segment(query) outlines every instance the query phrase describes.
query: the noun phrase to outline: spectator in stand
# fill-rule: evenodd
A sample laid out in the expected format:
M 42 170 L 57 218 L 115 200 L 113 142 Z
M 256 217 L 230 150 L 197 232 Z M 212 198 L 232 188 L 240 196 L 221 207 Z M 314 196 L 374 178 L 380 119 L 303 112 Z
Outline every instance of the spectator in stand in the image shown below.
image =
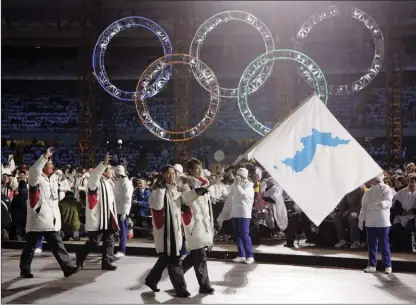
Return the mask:
M 402 250 L 407 251 L 411 250 L 411 236 L 412 232 L 415 232 L 416 204 L 416 173 L 411 173 L 407 176 L 408 182 L 408 186 L 398 191 L 393 200 L 392 217 L 393 218 L 392 235 L 393 246 L 395 250 Z
M 25 180 L 21 180 L 19 183 L 18 194 L 14 197 L 12 201 L 10 210 L 14 229 L 18 240 L 23 240 L 25 233 L 27 210 L 28 190 L 28 186 Z
M 146 188 L 146 180 L 141 179 L 137 181 L 137 186 L 133 194 L 133 210 L 136 218 L 136 222 L 139 227 L 143 228 L 147 227 L 146 218 L 150 215 L 150 211 L 149 198 L 151 193 L 149 189 Z
M 24 181 L 27 182 L 27 175 L 25 170 L 19 170 L 19 172 L 17 180 L 20 182 L 20 181 Z
M 394 189 L 396 193 L 407 186 L 407 182 L 405 177 L 397 175 L 393 175 L 392 177 L 394 180 Z
M 361 245 L 360 240 L 360 231 L 358 227 L 358 216 L 361 209 L 361 203 L 364 192 L 361 187 L 360 187 L 346 195 L 341 201 L 339 205 L 339 209 L 336 213 L 334 217 L 335 226 L 337 231 L 338 243 L 334 246 L 337 248 L 342 248 L 347 246 L 347 230 L 350 234 L 351 249 L 357 249 L 366 245 Z
M 405 171 L 405 175 L 407 176 L 412 173 L 415 173 L 416 171 L 416 167 L 415 163 L 409 163 L 406 167 Z
M 385 267 L 385 274 L 392 274 L 391 256 L 390 251 L 389 233 L 391 224 L 390 219 L 390 209 L 392 206 L 393 193 L 390 187 L 384 184 L 384 172 L 371 181 L 372 187 L 364 193 L 362 200 L 362 205 L 359 217 L 359 229 L 364 230 L 364 224 L 367 230 L 368 250 L 369 259 L 367 268 L 365 268 L 364 272 L 369 273 L 375 273 L 376 271 L 377 255 L 378 245 L 380 245 L 382 256 L 382 260 Z
M 18 188 L 18 184 L 17 179 L 10 174 L 7 174 L 3 173 L 2 175 L 1 194 L 7 196 L 12 200 L 16 189 Z
M 9 240 L 10 236 L 12 221 L 9 211 L 10 205 L 11 205 L 10 200 L 10 198 L 6 195 L 1 194 L 1 201 L 2 205 L 1 210 L 1 221 L 2 237 L 1 235 L 2 240 Z
M 72 238 L 75 240 L 79 240 L 80 220 L 79 213 L 81 209 L 81 203 L 75 199 L 73 192 L 67 191 L 64 198 L 60 201 L 59 205 L 61 214 L 62 224 L 62 230 L 64 235 L 63 240 L 66 241 Z
M 59 169 L 57 170 L 56 170 L 52 176 L 53 178 L 57 180 L 58 185 L 58 189 L 59 201 L 63 200 L 65 197 L 66 192 L 70 190 L 71 189 L 68 181 L 61 170 Z

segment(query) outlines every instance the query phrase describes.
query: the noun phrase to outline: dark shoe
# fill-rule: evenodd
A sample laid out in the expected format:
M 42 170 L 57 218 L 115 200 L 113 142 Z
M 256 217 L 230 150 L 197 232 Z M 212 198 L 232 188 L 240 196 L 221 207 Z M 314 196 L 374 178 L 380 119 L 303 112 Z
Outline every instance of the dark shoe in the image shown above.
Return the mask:
M 287 243 L 283 246 L 286 247 L 291 248 L 295 248 L 294 243 Z
M 24 278 L 32 278 L 34 277 L 32 273 L 29 271 L 21 271 L 20 276 Z
M 199 292 L 201 294 L 213 294 L 215 291 L 215 289 L 211 287 L 200 287 Z
M 110 264 L 111 263 L 112 263 L 119 260 L 121 258 L 113 256 L 109 259 Z
M 156 284 L 148 282 L 145 282 L 145 285 L 149 287 L 153 292 L 159 292 L 160 290 L 157 286 Z
M 190 297 L 191 294 L 186 290 L 182 291 L 176 293 L 176 297 L 181 298 L 186 298 Z
M 64 271 L 64 277 L 68 277 L 76 273 L 80 270 L 80 266 L 78 265 L 76 266 L 67 266 Z
M 83 268 L 83 262 L 85 262 L 81 260 L 78 253 L 76 253 L 76 264 L 79 268 Z
M 110 271 L 115 271 L 117 268 L 117 266 L 115 266 L 110 263 L 103 263 L 101 269 L 101 270 Z

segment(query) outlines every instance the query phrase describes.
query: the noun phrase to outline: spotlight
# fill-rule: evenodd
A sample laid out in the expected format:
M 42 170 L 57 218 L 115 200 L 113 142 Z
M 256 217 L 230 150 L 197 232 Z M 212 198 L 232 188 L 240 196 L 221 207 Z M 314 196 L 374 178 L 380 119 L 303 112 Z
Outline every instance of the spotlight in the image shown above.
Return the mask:
M 120 145 L 122 145 L 122 143 L 123 143 L 121 139 L 120 139 L 116 142 Z

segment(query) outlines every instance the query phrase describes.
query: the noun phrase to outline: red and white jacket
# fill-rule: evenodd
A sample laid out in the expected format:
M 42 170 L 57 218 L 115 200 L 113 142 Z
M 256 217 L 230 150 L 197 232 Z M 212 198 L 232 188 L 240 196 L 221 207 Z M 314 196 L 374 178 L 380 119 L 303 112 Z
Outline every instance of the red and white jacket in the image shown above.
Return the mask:
M 117 218 L 117 213 L 113 188 L 109 180 L 103 176 L 103 174 L 108 166 L 101 162 L 92 172 L 87 184 L 88 191 L 87 195 L 86 218 L 86 231 L 93 231 L 108 230 L 112 226 L 115 231 L 119 231 L 119 228 Z
M 42 155 L 29 170 L 28 180 L 29 188 L 29 199 L 27 205 L 27 223 L 26 230 L 27 232 L 34 231 L 38 232 L 47 231 L 60 231 L 61 227 L 61 216 L 59 208 L 58 195 L 58 185 L 56 179 L 51 179 L 43 173 L 43 169 L 48 160 Z
M 165 188 L 152 190 L 149 200 L 149 204 L 152 210 L 153 231 L 155 246 L 157 253 L 164 253 L 168 256 L 179 256 L 180 249 L 182 248 L 181 209 L 180 193 L 177 190 L 176 186 L 168 186 Z M 171 247 L 171 243 L 174 238 L 176 253 L 170 253 Z M 171 236 L 171 232 L 170 227 L 172 223 L 173 226 L 174 236 Z M 167 236 L 165 236 L 165 227 L 167 227 Z M 167 247 L 165 250 L 165 238 Z
M 182 203 L 189 206 L 190 210 L 182 214 L 182 218 L 186 241 L 186 246 L 188 250 L 194 250 L 206 247 L 209 247 L 213 245 L 214 231 L 214 223 L 212 207 L 209 193 L 199 197 L 194 190 L 194 188 L 205 187 L 209 184 L 205 179 L 201 178 L 197 179 L 189 177 L 191 179 L 190 183 L 191 189 L 187 189 L 184 185 L 184 192 L 181 197 Z

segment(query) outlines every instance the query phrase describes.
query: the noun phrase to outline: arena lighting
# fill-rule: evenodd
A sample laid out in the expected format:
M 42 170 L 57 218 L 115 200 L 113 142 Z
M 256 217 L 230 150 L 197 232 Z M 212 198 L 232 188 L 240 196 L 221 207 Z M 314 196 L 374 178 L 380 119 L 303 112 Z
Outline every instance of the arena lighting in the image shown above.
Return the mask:
M 120 139 L 116 142 L 120 145 L 122 145 L 122 143 L 123 143 L 121 139 Z
M 136 97 L 135 101 L 137 114 L 145 127 L 156 136 L 164 140 L 177 142 L 182 141 L 186 141 L 199 135 L 206 130 L 213 121 L 218 111 L 220 102 L 219 89 L 217 78 L 211 69 L 204 63 L 196 58 L 186 54 L 171 54 L 160 58 L 151 63 L 141 75 L 136 88 Z M 166 68 L 174 64 L 184 64 L 188 65 L 196 71 L 199 79 L 203 86 L 208 88 L 210 93 L 210 101 L 209 108 L 200 122 L 195 126 L 187 130 L 181 131 L 169 131 L 164 129 L 153 120 L 147 108 L 145 101 L 149 86 L 153 78 Z
M 307 73 L 311 75 L 313 83 L 313 87 L 316 91 L 317 94 L 326 104 L 328 99 L 328 89 L 325 77 L 318 65 L 309 57 L 295 50 L 285 49 L 277 49 L 260 56 L 248 65 L 239 81 L 238 94 L 238 106 L 243 117 L 246 122 L 254 131 L 263 136 L 267 134 L 271 129 L 259 122 L 252 113 L 248 105 L 248 97 L 250 90 L 251 80 L 262 67 L 272 61 L 277 60 L 291 60 L 302 66 Z
M 197 59 L 200 59 L 200 52 L 204 42 L 208 33 L 214 30 L 220 24 L 235 20 L 244 22 L 254 27 L 262 36 L 265 45 L 266 53 L 274 50 L 275 46 L 272 34 L 265 24 L 253 15 L 242 11 L 238 11 L 225 11 L 213 16 L 204 22 L 198 29 L 191 42 L 189 54 Z M 262 86 L 273 70 L 274 63 L 273 61 L 261 67 L 263 68 L 255 72 L 258 73 L 253 77 L 250 86 L 250 94 L 258 90 Z M 228 98 L 233 98 L 237 97 L 237 88 L 231 89 L 219 87 L 221 97 Z M 192 71 L 196 79 L 205 89 L 209 91 L 205 84 L 199 77 L 199 73 L 195 70 Z
M 135 99 L 134 92 L 123 91 L 115 86 L 108 77 L 105 68 L 105 52 L 111 40 L 119 33 L 124 30 L 131 28 L 143 27 L 151 31 L 159 40 L 163 47 L 164 55 L 172 54 L 173 46 L 166 32 L 155 22 L 146 18 L 137 16 L 132 16 L 117 20 L 106 28 L 99 37 L 94 48 L 92 61 L 93 63 L 93 73 L 99 83 L 104 90 L 117 99 L 124 101 L 134 101 Z M 171 67 L 167 67 L 167 69 L 162 70 L 153 83 L 149 86 L 145 97 L 152 97 L 158 93 L 165 85 L 169 80 L 172 74 Z
M 347 16 L 360 21 L 372 34 L 375 47 L 375 51 L 371 65 L 365 74 L 350 84 L 338 85 L 329 85 L 329 94 L 336 95 L 344 95 L 359 91 L 366 87 L 377 75 L 381 71 L 384 55 L 384 39 L 381 29 L 372 17 L 360 9 L 351 7 L 330 6 L 324 11 L 316 14 L 310 17 L 301 27 L 294 40 L 295 49 L 302 52 L 304 41 L 314 26 L 329 18 L 340 16 Z M 311 86 L 313 86 L 313 77 L 306 71 L 304 67 L 298 65 L 298 74 Z

